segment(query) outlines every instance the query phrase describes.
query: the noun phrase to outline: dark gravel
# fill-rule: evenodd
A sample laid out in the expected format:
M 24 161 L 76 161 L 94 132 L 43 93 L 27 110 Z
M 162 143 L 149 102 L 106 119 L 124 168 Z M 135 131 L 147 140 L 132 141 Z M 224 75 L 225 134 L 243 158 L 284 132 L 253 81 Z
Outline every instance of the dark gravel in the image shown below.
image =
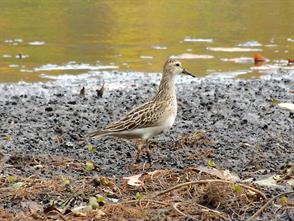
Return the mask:
M 273 99 L 286 102 L 293 102 L 294 96 L 289 91 L 294 88 L 292 79 L 268 80 L 234 80 L 206 79 L 190 81 L 181 77 L 178 86 L 178 116 L 174 126 L 170 132 L 154 138 L 156 148 L 152 156 L 154 161 L 153 170 L 159 168 L 182 168 L 192 165 L 207 165 L 208 159 L 212 159 L 219 168 L 225 168 L 235 172 L 243 178 L 251 177 L 255 175 L 276 173 L 281 167 L 294 160 L 294 115 L 288 110 L 282 109 L 272 104 Z M 101 174 L 109 176 L 124 175 L 132 173 L 125 168 L 134 161 L 135 146 L 132 142 L 112 138 L 97 140 L 89 140 L 98 150 L 94 153 L 90 153 L 84 145 L 80 145 L 78 141 L 87 133 L 101 127 L 121 117 L 134 106 L 150 99 L 155 93 L 157 89 L 158 76 L 153 77 L 140 75 L 141 77 L 125 79 L 125 75 L 118 78 L 109 79 L 105 86 L 106 90 L 102 98 L 97 97 L 94 89 L 100 87 L 102 81 L 99 77 L 92 81 L 85 81 L 81 79 L 67 84 L 61 83 L 47 83 L 31 85 L 0 85 L 0 115 L 1 119 L 0 132 L 4 138 L 7 134 L 12 137 L 11 141 L 1 140 L 0 145 L 2 154 L 11 154 L 18 151 L 24 154 L 46 154 L 69 157 L 81 160 L 93 160 L 101 169 Z M 202 130 L 213 143 L 204 145 L 187 145 L 183 148 L 178 148 L 174 145 L 182 134 L 191 134 Z M 86 97 L 80 97 L 78 93 L 82 86 L 86 86 Z M 114 85 L 128 85 L 123 89 L 112 89 Z M 56 136 L 63 137 L 61 142 L 56 142 Z M 209 150 L 212 154 L 204 155 L 205 149 Z M 35 171 L 24 171 L 29 174 Z

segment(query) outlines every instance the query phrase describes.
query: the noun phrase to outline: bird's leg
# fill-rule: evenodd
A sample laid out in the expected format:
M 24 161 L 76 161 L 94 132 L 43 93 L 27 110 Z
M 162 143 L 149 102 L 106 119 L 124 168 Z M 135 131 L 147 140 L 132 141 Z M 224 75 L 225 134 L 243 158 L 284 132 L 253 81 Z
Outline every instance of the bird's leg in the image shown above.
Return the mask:
M 149 145 L 149 144 L 148 142 L 146 148 L 145 146 L 146 150 L 146 155 L 149 163 L 151 164 L 152 162 L 150 150 Z
M 140 158 L 141 152 L 143 148 L 145 141 L 146 140 L 141 139 L 138 144 L 137 146 L 136 159 L 136 163 L 139 163 L 140 162 Z
M 148 157 L 148 161 L 151 165 L 152 161 L 152 160 L 149 148 L 146 150 L 147 159 Z

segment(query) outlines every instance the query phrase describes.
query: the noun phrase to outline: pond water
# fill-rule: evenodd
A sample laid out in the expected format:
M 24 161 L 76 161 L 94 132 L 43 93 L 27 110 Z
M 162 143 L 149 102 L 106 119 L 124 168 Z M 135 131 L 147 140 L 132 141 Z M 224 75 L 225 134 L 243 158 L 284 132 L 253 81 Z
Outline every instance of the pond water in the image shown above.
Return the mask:
M 123 0 L 119 1 L 99 0 L 0 0 L 0 82 L 14 82 L 23 81 L 32 82 L 49 80 L 43 77 L 49 75 L 77 74 L 105 70 L 111 71 L 146 72 L 160 72 L 164 61 L 170 56 L 176 56 L 182 59 L 183 65 L 197 76 L 204 76 L 218 74 L 226 74 L 244 78 L 256 78 L 263 74 L 266 69 L 281 67 L 292 68 L 286 65 L 288 59 L 294 59 L 294 0 L 254 0 L 240 1 L 230 0 L 208 1 L 175 0 L 139 1 Z M 253 56 L 257 52 L 269 60 L 259 68 L 254 65 Z

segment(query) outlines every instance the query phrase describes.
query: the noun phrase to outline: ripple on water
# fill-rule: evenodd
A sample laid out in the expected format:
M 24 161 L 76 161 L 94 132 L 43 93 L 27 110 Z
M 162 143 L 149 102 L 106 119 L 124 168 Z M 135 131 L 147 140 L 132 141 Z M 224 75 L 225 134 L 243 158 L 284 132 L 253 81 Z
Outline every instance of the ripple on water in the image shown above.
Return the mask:
M 5 58 L 11 58 L 13 56 L 9 54 L 3 54 L 2 57 Z
M 140 58 L 143 59 L 153 59 L 153 56 L 143 55 L 141 55 Z
M 254 48 L 249 48 L 233 47 L 207 47 L 207 50 L 213 51 L 226 52 L 247 52 L 258 51 L 262 51 L 262 49 Z
M 215 57 L 211 55 L 199 54 L 183 53 L 184 54 L 170 56 L 173 58 L 180 59 L 212 59 Z
M 155 45 L 151 47 L 154 49 L 159 50 L 165 50 L 168 48 L 165 46 Z
M 242 64 L 250 63 L 254 63 L 254 58 L 250 57 L 241 57 L 237 58 L 222 58 L 219 60 L 226 62 L 232 62 Z
M 213 42 L 213 39 L 207 38 L 197 38 L 185 37 L 184 40 L 184 42 Z
M 260 47 L 263 45 L 257 41 L 251 40 L 253 41 L 249 41 L 242 43 L 238 44 L 239 47 Z
M 13 68 L 15 68 L 20 66 L 16 64 L 11 64 L 7 66 Z
M 97 70 L 112 69 L 116 69 L 120 67 L 113 65 L 97 65 L 83 64 L 85 63 L 79 64 L 71 62 L 70 62 L 64 65 L 50 64 L 48 64 L 38 67 L 34 68 L 34 71 L 45 71 L 62 70 Z
M 34 46 L 39 46 L 44 45 L 47 43 L 43 41 L 31 41 L 33 42 L 28 42 L 28 44 Z
M 15 45 L 19 43 L 22 43 L 24 41 L 20 38 L 17 38 L 13 39 L 6 39 L 4 42 L 8 44 L 12 44 Z

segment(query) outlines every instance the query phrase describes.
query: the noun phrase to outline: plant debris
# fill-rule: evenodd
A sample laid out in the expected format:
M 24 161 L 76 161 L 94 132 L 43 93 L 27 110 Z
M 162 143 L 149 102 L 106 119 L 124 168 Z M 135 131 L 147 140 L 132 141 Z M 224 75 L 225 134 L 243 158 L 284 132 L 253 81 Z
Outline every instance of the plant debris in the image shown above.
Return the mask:
M 40 220 L 44 219 L 51 220 L 57 219 L 66 220 L 87 220 L 92 219 L 107 220 L 152 219 L 159 220 L 163 217 L 167 220 L 185 220 L 189 218 L 197 220 L 243 220 L 249 217 L 263 207 L 267 199 L 266 192 L 259 187 L 251 184 L 237 183 L 238 179 L 228 171 L 218 170 L 214 168 L 199 167 L 199 168 L 156 170 L 151 172 L 113 180 L 102 176 L 95 177 L 84 175 L 76 179 L 72 177 L 55 177 L 41 178 L 10 175 L 0 177 L 0 204 L 12 206 L 0 209 L 0 220 L 15 220 L 19 219 L 32 220 Z M 293 199 L 287 198 L 276 202 L 282 209 L 293 205 Z M 42 166 L 46 168 L 57 169 L 61 167 L 62 163 L 60 158 L 60 163 L 48 161 Z M 75 169 L 75 164 L 68 162 L 69 158 L 66 163 Z M 16 189 L 12 186 L 18 183 L 22 183 Z M 40 162 L 36 156 L 36 165 Z

